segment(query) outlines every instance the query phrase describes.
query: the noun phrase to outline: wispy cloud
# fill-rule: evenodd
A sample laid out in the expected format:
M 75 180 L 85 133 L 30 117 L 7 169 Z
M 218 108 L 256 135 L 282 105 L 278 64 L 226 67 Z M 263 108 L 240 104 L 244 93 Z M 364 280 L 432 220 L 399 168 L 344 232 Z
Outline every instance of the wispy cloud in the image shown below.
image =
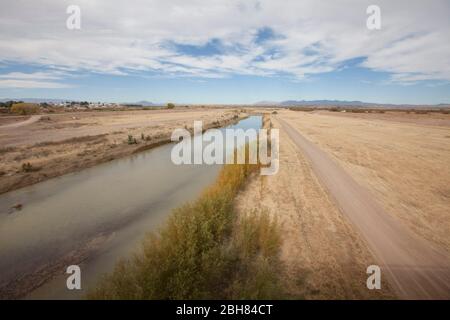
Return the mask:
M 0 74 L 0 88 L 45 88 L 47 89 L 68 88 L 73 86 L 66 84 L 51 80 L 57 80 L 62 78 L 62 72 L 37 72 L 31 73 L 15 72 L 11 72 L 6 74 Z
M 66 84 L 54 82 L 45 81 L 23 80 L 5 79 L 7 80 L 0 80 L 0 88 L 29 88 L 27 89 L 34 88 L 42 88 L 51 89 L 68 88 L 72 86 Z
M 284 74 L 301 80 L 311 75 L 338 70 L 353 59 L 363 57 L 361 66 L 371 70 L 391 73 L 393 82 L 405 82 L 429 80 L 450 80 L 450 24 L 449 20 L 450 4 L 447 0 L 415 1 L 400 0 L 396 1 L 381 0 L 377 2 L 382 12 L 382 28 L 378 31 L 368 31 L 365 24 L 367 7 L 372 1 L 360 0 L 318 2 L 313 0 L 297 1 L 252 0 L 208 1 L 161 0 L 147 1 L 141 0 L 121 1 L 117 0 L 77 1 L 81 8 L 82 18 L 82 30 L 69 31 L 65 26 L 65 9 L 72 1 L 49 0 L 44 3 L 3 0 L 0 15 L 0 62 L 11 61 L 16 63 L 35 64 L 55 69 L 123 75 L 139 72 L 149 72 L 167 76 L 224 77 L 234 74 L 268 76 Z M 1 85 L 52 85 L 56 88 L 67 85 L 47 80 L 57 80 L 44 73 L 30 78 L 25 74 L 3 75 Z

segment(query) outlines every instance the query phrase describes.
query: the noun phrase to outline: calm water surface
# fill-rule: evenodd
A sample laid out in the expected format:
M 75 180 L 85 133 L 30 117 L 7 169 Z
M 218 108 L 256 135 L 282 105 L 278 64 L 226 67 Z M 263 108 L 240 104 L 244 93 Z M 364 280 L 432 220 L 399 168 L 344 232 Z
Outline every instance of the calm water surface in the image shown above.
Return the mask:
M 175 166 L 170 159 L 170 155 L 173 144 L 169 144 L 125 158 L 113 161 L 4 194 L 0 196 L 0 288 L 10 281 L 27 275 L 26 282 L 36 287 L 42 280 L 44 284 L 31 291 L 25 298 L 40 299 L 75 299 L 82 298 L 104 273 L 111 271 L 118 259 L 128 257 L 138 248 L 141 241 L 147 232 L 156 230 L 168 216 L 173 208 L 196 198 L 203 189 L 214 181 L 220 169 L 220 165 L 187 165 Z M 66 275 L 61 273 L 67 265 L 78 264 L 82 271 L 82 290 L 69 291 L 66 287 Z M 262 116 L 252 116 L 228 128 L 261 128 Z M 10 208 L 17 203 L 23 204 L 23 209 L 12 213 Z

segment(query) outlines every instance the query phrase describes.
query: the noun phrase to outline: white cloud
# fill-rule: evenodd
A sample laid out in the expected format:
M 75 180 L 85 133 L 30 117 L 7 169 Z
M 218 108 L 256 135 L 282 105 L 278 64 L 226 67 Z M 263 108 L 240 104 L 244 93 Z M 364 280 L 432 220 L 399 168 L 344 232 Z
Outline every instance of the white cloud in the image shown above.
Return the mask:
M 0 79 L 16 79 L 23 80 L 32 79 L 36 80 L 53 79 L 58 79 L 62 77 L 59 73 L 43 72 L 26 73 L 20 72 L 9 72 L 11 73 L 4 74 L 0 74 Z
M 66 84 L 54 82 L 45 81 L 25 80 L 4 79 L 0 79 L 0 88 L 26 88 L 30 89 L 31 88 L 35 89 L 36 88 L 49 88 L 53 89 L 62 88 L 68 88 L 72 86 Z
M 83 71 L 116 74 L 151 71 L 159 74 L 201 77 L 223 77 L 232 74 L 246 74 L 268 76 L 283 73 L 299 78 L 338 69 L 348 60 L 361 57 L 366 58 L 363 66 L 372 70 L 390 72 L 394 82 L 404 82 L 428 80 L 450 80 L 450 24 L 449 20 L 450 4 L 447 0 L 413 1 L 400 0 L 394 1 L 380 0 L 376 3 L 381 7 L 382 27 L 380 31 L 369 31 L 366 27 L 366 8 L 373 2 L 364 0 L 324 1 L 228 0 L 207 0 L 203 1 L 163 0 L 146 1 L 142 0 L 79 0 L 74 2 L 81 6 L 81 30 L 66 30 L 66 7 L 75 1 L 52 0 L 27 2 L 11 0 L 2 0 L 0 15 L 0 61 L 48 66 L 65 71 Z M 172 43 L 203 45 L 216 38 L 223 44 L 222 53 L 206 56 L 191 56 L 165 44 Z M 51 84 L 43 73 L 40 79 L 14 78 L 4 76 L 6 82 L 25 85 L 25 81 Z M 271 28 L 277 37 L 258 43 L 254 37 L 261 28 Z
M 59 88 L 67 88 L 71 87 L 70 85 L 54 81 L 47 81 L 50 80 L 57 80 L 62 78 L 63 73 L 58 71 L 54 72 L 38 72 L 30 73 L 16 72 L 12 72 L 5 74 L 0 74 L 0 88 L 50 88 L 54 89 Z

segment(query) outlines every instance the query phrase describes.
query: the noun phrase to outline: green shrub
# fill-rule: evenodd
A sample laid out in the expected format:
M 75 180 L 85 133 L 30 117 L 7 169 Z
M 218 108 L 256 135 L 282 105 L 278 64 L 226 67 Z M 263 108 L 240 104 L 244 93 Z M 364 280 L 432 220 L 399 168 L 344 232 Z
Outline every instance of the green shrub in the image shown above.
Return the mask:
M 354 113 L 364 113 L 367 111 L 363 109 L 353 108 L 355 109 L 350 109 L 347 111 Z
M 175 108 L 175 105 L 172 103 L 167 103 L 167 109 L 171 109 Z
M 98 287 L 87 296 L 92 299 L 268 299 L 281 298 L 283 294 L 280 283 L 281 265 L 279 258 L 280 237 L 277 223 L 266 213 L 259 214 L 255 212 L 245 216 L 238 218 L 234 207 L 234 198 L 249 176 L 259 166 L 244 164 L 224 165 L 215 184 L 210 187 L 195 201 L 174 210 L 164 227 L 156 234 L 150 234 L 144 242 L 141 251 L 129 260 L 124 260 L 117 264 L 114 272 L 103 279 Z
M 133 144 L 137 144 L 137 140 L 131 135 L 128 135 L 128 139 L 127 142 L 129 145 Z
M 315 109 L 317 108 L 307 107 L 290 107 L 289 109 L 293 111 L 298 111 L 309 112 L 317 110 Z
M 41 168 L 35 167 L 29 162 L 27 162 L 22 164 L 22 171 L 25 172 L 32 172 L 37 171 Z

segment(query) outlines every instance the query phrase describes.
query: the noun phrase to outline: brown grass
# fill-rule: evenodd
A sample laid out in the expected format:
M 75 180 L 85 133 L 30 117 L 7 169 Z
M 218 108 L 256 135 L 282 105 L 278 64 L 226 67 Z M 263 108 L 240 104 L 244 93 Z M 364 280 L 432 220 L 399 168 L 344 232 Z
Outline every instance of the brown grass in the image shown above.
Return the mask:
M 204 192 L 200 198 L 175 210 L 164 227 L 156 234 L 150 234 L 145 241 L 140 252 L 131 259 L 119 262 L 114 272 L 103 279 L 97 289 L 89 294 L 90 299 L 270 299 L 283 297 L 283 292 L 280 284 L 281 264 L 279 260 L 280 237 L 276 222 L 266 214 L 251 213 L 244 217 L 237 218 L 234 205 L 234 198 L 250 176 L 258 169 L 258 165 L 243 165 L 233 164 L 224 166 L 216 182 Z

